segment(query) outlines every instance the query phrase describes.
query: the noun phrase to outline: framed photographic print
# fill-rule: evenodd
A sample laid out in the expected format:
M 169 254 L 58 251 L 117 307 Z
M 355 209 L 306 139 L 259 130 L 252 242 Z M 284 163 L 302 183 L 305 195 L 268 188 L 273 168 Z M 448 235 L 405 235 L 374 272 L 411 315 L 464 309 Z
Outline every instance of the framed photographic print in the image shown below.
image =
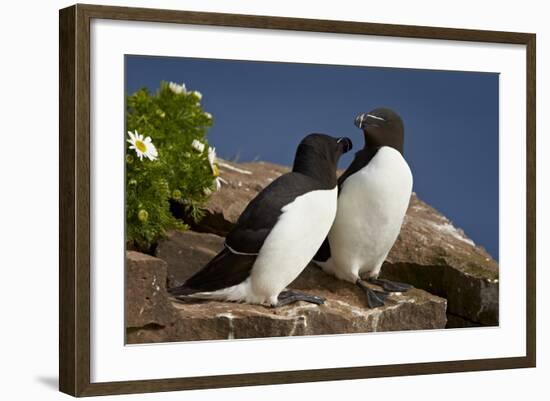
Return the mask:
M 130 393 L 532 367 L 536 362 L 535 261 L 535 34 L 85 5 L 76 5 L 60 11 L 60 391 L 76 396 Z

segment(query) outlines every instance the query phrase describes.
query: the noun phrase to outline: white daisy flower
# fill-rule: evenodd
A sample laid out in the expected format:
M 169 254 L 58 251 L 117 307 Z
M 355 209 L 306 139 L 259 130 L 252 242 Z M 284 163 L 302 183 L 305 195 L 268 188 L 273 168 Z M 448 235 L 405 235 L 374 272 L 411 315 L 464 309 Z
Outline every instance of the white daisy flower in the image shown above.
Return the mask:
M 216 177 L 214 180 L 215 188 L 216 186 L 216 191 L 220 190 L 221 188 L 221 184 L 222 182 L 220 177 Z
M 184 83 L 183 83 L 180 85 L 174 82 L 169 82 L 168 86 L 171 91 L 176 94 L 181 94 L 186 92 L 186 88 Z
M 219 173 L 217 166 L 217 158 L 215 148 L 211 147 L 209 147 L 208 150 L 208 160 L 210 164 L 210 166 L 216 177 Z
M 130 149 L 135 149 L 136 153 L 140 160 L 143 160 L 143 156 L 147 157 L 149 160 L 153 161 L 157 159 L 158 155 L 157 149 L 153 144 L 150 137 L 144 137 L 135 130 L 134 133 L 128 131 L 130 138 L 126 140 L 131 144 Z
M 212 119 L 212 115 L 210 113 L 206 112 L 204 114 L 206 117 L 207 118 L 210 120 Z
M 202 97 L 202 96 L 201 92 L 195 90 L 191 93 L 199 100 L 197 101 L 201 101 Z
M 221 188 L 223 180 L 219 177 L 216 177 L 213 181 L 213 186 L 215 190 L 215 191 L 219 191 Z M 213 192 L 211 187 L 205 187 L 204 189 L 203 187 L 203 192 L 206 196 L 210 196 Z
M 195 138 L 192 142 L 191 146 L 200 153 L 202 153 L 203 152 L 205 148 L 205 144 L 196 139 Z
M 209 147 L 208 152 L 208 160 L 214 177 L 214 182 L 216 190 L 219 190 L 221 187 L 221 179 L 219 176 L 219 170 L 215 148 L 211 147 Z

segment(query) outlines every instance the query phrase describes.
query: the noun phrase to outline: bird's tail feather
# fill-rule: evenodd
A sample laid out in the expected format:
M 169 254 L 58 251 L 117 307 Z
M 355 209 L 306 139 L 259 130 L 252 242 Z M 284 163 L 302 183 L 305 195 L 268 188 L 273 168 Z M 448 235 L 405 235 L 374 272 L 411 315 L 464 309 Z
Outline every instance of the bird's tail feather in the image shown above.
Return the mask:
M 171 295 L 178 296 L 188 296 L 197 293 L 202 294 L 234 286 L 244 281 L 248 276 L 255 260 L 255 256 L 247 256 L 237 255 L 233 253 L 226 248 L 224 248 L 211 260 L 201 269 L 185 281 L 183 285 L 168 290 Z
M 169 288 L 168 291 L 171 295 L 176 296 L 188 296 L 200 291 L 195 289 L 188 287 L 184 284 L 177 287 Z

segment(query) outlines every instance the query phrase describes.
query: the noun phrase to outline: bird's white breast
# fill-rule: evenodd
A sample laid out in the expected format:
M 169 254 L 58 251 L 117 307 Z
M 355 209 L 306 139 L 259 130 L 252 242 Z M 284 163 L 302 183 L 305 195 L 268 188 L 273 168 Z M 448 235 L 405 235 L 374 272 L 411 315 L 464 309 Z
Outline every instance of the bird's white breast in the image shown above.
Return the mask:
M 337 187 L 333 189 L 312 191 L 298 197 L 291 203 L 284 207 L 278 221 L 267 237 L 254 264 L 250 278 L 250 289 L 255 297 L 264 297 L 271 303 L 275 303 L 279 293 L 295 279 L 311 260 L 321 245 L 329 231 L 336 215 L 337 201 Z
M 353 281 L 361 274 L 377 275 L 383 262 L 397 238 L 409 203 L 413 180 L 409 166 L 398 151 L 389 147 L 382 147 L 366 166 L 346 179 L 339 194 L 337 215 L 329 234 L 329 240 L 331 248 L 331 272 L 342 279 Z

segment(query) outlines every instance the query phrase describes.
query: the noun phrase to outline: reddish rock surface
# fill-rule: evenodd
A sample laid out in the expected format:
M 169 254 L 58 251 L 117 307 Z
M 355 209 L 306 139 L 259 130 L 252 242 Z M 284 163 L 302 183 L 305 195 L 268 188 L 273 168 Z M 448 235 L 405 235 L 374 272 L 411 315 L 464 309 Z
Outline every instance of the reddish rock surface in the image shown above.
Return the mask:
M 463 231 L 454 227 L 450 221 L 430 206 L 413 195 L 401 232 L 382 269 L 382 277 L 407 282 L 432 293 L 448 299 L 448 312 L 471 322 L 483 325 L 498 325 L 499 303 L 499 274 L 498 265 L 483 248 L 476 246 L 473 241 L 466 236 Z
M 214 234 L 201 233 L 190 231 L 173 231 L 168 234 L 166 239 L 159 242 L 156 251 L 156 256 L 167 262 L 169 267 L 168 272 L 168 287 L 175 287 L 180 285 L 209 261 L 223 248 L 224 238 Z
M 194 303 L 184 303 L 168 296 L 165 289 L 158 293 L 165 299 L 156 301 L 163 305 L 170 304 L 170 311 L 160 311 L 168 319 L 159 319 L 147 313 L 140 313 L 139 302 L 144 300 L 144 296 L 127 298 L 139 303 L 129 310 L 128 321 L 133 323 L 139 321 L 142 327 L 127 326 L 127 343 L 140 343 L 287 336 L 333 334 L 404 330 L 444 328 L 446 323 L 446 300 L 415 288 L 405 294 L 393 294 L 383 308 L 367 309 L 365 295 L 356 286 L 334 279 L 313 266 L 309 266 L 289 287 L 325 297 L 328 301 L 323 305 L 319 306 L 301 302 L 278 308 L 254 305 L 209 301 L 198 301 Z M 181 258 L 177 250 L 199 242 L 200 236 L 213 235 L 188 232 L 173 232 L 159 247 L 168 261 L 168 270 L 178 271 L 176 280 L 184 280 L 201 267 L 195 260 L 209 260 L 213 250 L 204 245 L 193 250 L 196 259 Z M 165 265 L 162 260 L 144 255 L 142 263 L 150 263 L 149 258 L 156 261 L 156 269 L 164 270 Z M 223 242 L 223 238 L 219 237 L 219 243 L 210 240 L 210 246 L 219 247 Z M 144 269 L 150 270 L 150 266 L 131 271 L 142 273 Z M 130 287 L 138 280 L 128 280 Z M 131 256 L 135 265 L 135 251 Z M 129 287 L 128 292 L 134 291 Z
M 223 161 L 221 167 L 222 189 L 213 195 L 205 206 L 205 218 L 193 227 L 193 231 L 169 233 L 168 237 L 157 245 L 155 258 L 128 251 L 127 288 L 127 342 L 134 343 L 263 337 L 271 336 L 308 335 L 439 328 L 498 325 L 498 265 L 483 248 L 479 247 L 440 213 L 413 195 L 401 232 L 382 269 L 382 276 L 413 284 L 416 288 L 403 294 L 392 295 L 385 307 L 374 309 L 365 308 L 364 294 L 353 285 L 335 279 L 310 265 L 289 287 L 326 297 L 327 302 L 321 306 L 299 303 L 275 309 L 262 306 L 217 302 L 181 303 L 168 296 L 164 285 L 178 286 L 210 260 L 223 246 L 223 237 L 229 231 L 248 202 L 263 188 L 289 168 L 264 162 L 236 164 Z M 163 282 L 159 289 L 151 283 Z
M 172 322 L 174 318 L 172 305 L 168 298 L 166 290 L 167 264 L 163 260 L 144 254 L 132 251 L 128 251 L 126 255 L 126 282 L 125 305 L 126 328 L 133 328 L 147 326 L 154 327 L 163 326 Z

